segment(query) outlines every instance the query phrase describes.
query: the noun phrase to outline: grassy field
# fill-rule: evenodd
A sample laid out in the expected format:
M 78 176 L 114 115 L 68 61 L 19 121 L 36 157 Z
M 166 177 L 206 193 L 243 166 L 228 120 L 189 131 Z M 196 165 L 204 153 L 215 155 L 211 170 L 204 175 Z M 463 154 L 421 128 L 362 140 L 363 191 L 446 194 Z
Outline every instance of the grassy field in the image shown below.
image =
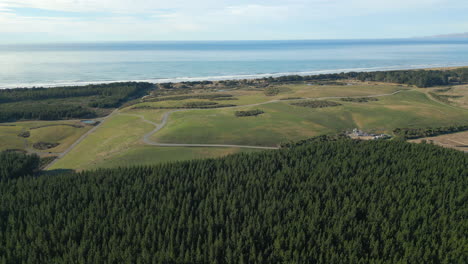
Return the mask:
M 442 103 L 434 100 L 426 94 L 431 90 L 409 88 L 395 85 L 353 83 L 352 85 L 282 85 L 278 95 L 267 96 L 262 89 L 237 89 L 220 91 L 217 93 L 233 95 L 238 100 L 225 100 L 213 101 L 222 104 L 234 104 L 240 106 L 235 108 L 227 108 L 196 110 L 185 110 L 171 114 L 165 127 L 151 137 L 153 141 L 164 143 L 210 144 L 229 144 L 263 146 L 276 146 L 281 143 L 308 138 L 313 136 L 358 128 L 365 130 L 391 133 L 395 127 L 417 127 L 440 126 L 468 123 L 468 111 L 455 106 Z M 153 130 L 154 126 L 143 121 L 141 117 L 160 124 L 163 114 L 171 110 L 139 109 L 131 109 L 143 105 L 173 107 L 180 106 L 188 102 L 199 101 L 211 101 L 207 99 L 188 99 L 141 103 L 122 109 L 63 158 L 50 169 L 77 169 L 124 166 L 129 165 L 149 165 L 169 161 L 222 156 L 233 153 L 253 150 L 233 148 L 183 147 L 158 147 L 145 145 L 142 140 L 143 136 Z M 344 102 L 338 99 L 326 99 L 342 104 L 339 106 L 324 108 L 311 108 L 291 105 L 292 101 L 279 100 L 290 98 L 305 98 L 361 96 L 388 94 L 399 90 L 406 90 L 395 95 L 378 97 L 378 101 L 362 102 Z M 235 111 L 260 109 L 266 113 L 258 116 L 246 117 L 235 117 Z
M 154 128 L 152 125 L 141 121 L 140 117 L 126 115 L 125 110 L 123 114 L 119 114 L 106 121 L 97 131 L 89 136 L 74 149 L 50 168 L 51 170 L 58 169 L 73 169 L 78 170 L 94 168 L 107 168 L 131 165 L 148 165 L 177 160 L 186 160 L 198 158 L 217 157 L 241 151 L 235 148 L 171 148 L 163 147 L 145 146 L 141 141 L 142 136 Z M 160 121 L 161 114 L 161 110 L 140 111 L 132 112 L 132 114 L 142 114 L 150 118 L 154 121 Z
M 91 126 L 75 127 L 69 125 L 80 125 L 80 121 L 27 121 L 25 122 L 4 123 L 0 124 L 0 135 L 2 139 L 0 142 L 0 151 L 10 149 L 33 150 L 32 144 L 39 142 L 56 143 L 61 143 L 57 147 L 46 150 L 35 150 L 41 152 L 61 152 L 68 147 L 91 128 Z M 21 132 L 26 132 L 26 131 L 30 133 L 30 137 L 26 138 L 18 136 Z
M 211 95 L 222 94 L 228 94 L 233 96 L 237 100 L 220 100 L 198 99 L 175 100 L 171 100 L 156 102 L 148 102 L 137 104 L 131 107 L 151 106 L 149 107 L 179 107 L 190 102 L 215 102 L 219 104 L 247 105 L 267 102 L 274 100 L 278 100 L 301 97 L 306 98 L 313 98 L 335 96 L 362 96 L 389 93 L 406 88 L 398 85 L 380 84 L 374 84 L 368 85 L 360 83 L 352 83 L 352 85 L 319 85 L 297 84 L 282 85 L 276 86 L 281 92 L 273 96 L 266 96 L 264 89 L 241 89 L 225 90 L 214 93 L 206 93 Z M 173 96 L 162 96 L 159 99 L 169 98 Z
M 431 91 L 432 92 L 442 96 L 448 96 L 447 100 L 448 100 L 450 104 L 464 108 L 468 109 L 468 85 L 458 85 L 452 87 L 446 88 L 442 87 L 434 88 L 430 89 Z
M 213 158 L 241 152 L 248 152 L 259 151 L 255 150 L 234 148 L 204 148 L 196 147 L 198 148 L 182 147 L 162 147 L 146 146 L 138 144 L 132 147 L 97 162 L 89 163 L 84 163 L 78 166 L 71 168 L 75 169 L 92 168 L 90 169 L 99 168 L 113 168 L 121 166 L 144 165 L 151 165 L 175 161 L 180 161 L 207 158 Z
M 443 135 L 442 135 L 434 137 L 430 137 L 412 140 L 409 141 L 411 142 L 420 143 L 423 141 L 427 141 L 425 142 L 436 144 L 441 146 L 444 147 L 456 149 L 462 151 L 468 152 L 468 131 L 463 132 Z
M 153 127 L 149 124 L 142 122 L 139 117 L 120 115 L 112 117 L 95 132 L 88 136 L 84 141 L 79 144 L 69 153 L 55 164 L 51 169 L 76 169 L 85 168 L 82 166 L 90 167 L 98 163 L 105 161 L 110 157 L 128 149 L 136 145 L 144 133 L 150 131 Z
M 146 119 L 157 123 L 161 122 L 162 117 L 164 113 L 168 111 L 169 110 L 160 109 L 162 110 L 156 109 L 131 109 L 130 107 L 119 111 L 124 114 L 136 115 L 140 115 L 144 117 Z
M 273 146 L 285 141 L 302 139 L 322 134 L 355 128 L 388 132 L 397 127 L 415 127 L 438 126 L 468 122 L 468 112 L 457 109 L 432 101 L 423 93 L 416 91 L 407 91 L 392 96 L 380 97 L 379 101 L 363 103 L 343 102 L 337 100 L 342 106 L 319 109 L 314 109 L 290 105 L 289 102 L 280 102 L 251 107 L 235 109 L 195 110 L 173 113 L 166 128 L 153 136 L 154 141 L 168 143 L 201 143 L 220 144 L 224 143 L 254 145 Z M 235 117 L 234 112 L 238 110 L 250 110 L 258 108 L 266 113 L 255 117 Z

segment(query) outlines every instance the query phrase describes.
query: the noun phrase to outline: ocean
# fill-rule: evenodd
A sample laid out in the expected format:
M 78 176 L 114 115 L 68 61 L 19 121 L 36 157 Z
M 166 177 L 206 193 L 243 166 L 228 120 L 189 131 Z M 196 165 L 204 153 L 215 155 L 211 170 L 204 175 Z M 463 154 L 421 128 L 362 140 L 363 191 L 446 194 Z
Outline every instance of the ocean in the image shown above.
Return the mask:
M 308 40 L 286 41 L 209 41 L 187 42 L 129 42 L 83 43 L 0 45 L 0 88 L 29 87 L 44 87 L 77 85 L 123 81 L 176 82 L 184 81 L 250 78 L 296 74 L 304 75 L 356 71 L 369 71 L 456 66 L 468 65 L 468 39 L 412 39 L 378 40 Z

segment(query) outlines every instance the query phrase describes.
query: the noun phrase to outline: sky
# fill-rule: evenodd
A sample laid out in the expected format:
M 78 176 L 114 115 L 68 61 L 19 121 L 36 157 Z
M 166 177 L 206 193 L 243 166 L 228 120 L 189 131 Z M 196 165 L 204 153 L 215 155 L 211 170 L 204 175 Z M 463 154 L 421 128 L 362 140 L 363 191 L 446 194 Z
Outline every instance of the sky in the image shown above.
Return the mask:
M 268 0 L 74 0 L 0 0 L 0 43 L 70 42 L 107 41 L 149 41 L 172 40 L 281 40 L 304 39 L 354 39 L 399 38 L 468 32 L 468 0 Z

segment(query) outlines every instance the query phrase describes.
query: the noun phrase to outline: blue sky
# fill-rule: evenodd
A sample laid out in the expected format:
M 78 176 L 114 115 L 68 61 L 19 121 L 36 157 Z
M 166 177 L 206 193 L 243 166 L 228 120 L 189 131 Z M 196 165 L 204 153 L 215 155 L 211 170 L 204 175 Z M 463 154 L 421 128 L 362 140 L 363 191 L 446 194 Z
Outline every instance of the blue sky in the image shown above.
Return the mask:
M 133 41 L 174 40 L 256 40 L 285 39 L 348 39 L 371 38 L 397 38 L 468 32 L 468 1 L 464 0 L 281 0 L 120 0 L 0 0 L 0 43 L 27 42 L 86 41 Z

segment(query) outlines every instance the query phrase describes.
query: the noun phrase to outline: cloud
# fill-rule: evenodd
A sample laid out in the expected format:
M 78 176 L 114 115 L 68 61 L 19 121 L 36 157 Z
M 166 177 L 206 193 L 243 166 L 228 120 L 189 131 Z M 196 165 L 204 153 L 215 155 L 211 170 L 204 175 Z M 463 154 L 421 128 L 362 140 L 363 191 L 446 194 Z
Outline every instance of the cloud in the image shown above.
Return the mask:
M 439 12 L 453 8 L 454 12 L 467 13 L 468 2 L 460 0 L 197 0 L 66 0 L 0 0 L 0 40 L 2 33 L 43 33 L 56 39 L 73 40 L 125 40 L 136 39 L 140 40 L 177 39 L 225 39 L 290 38 L 313 38 L 343 36 L 351 29 L 356 37 L 371 36 L 384 36 L 384 30 L 378 31 L 374 28 L 403 27 L 400 23 L 401 18 L 410 15 L 415 17 L 412 26 L 416 34 L 420 28 L 430 28 L 429 22 L 438 24 L 438 28 L 445 24 L 466 24 L 466 21 L 431 21 L 429 15 L 433 12 Z M 25 9 L 43 10 L 42 15 L 32 12 L 20 12 Z M 391 17 L 392 20 L 377 23 L 381 17 Z

